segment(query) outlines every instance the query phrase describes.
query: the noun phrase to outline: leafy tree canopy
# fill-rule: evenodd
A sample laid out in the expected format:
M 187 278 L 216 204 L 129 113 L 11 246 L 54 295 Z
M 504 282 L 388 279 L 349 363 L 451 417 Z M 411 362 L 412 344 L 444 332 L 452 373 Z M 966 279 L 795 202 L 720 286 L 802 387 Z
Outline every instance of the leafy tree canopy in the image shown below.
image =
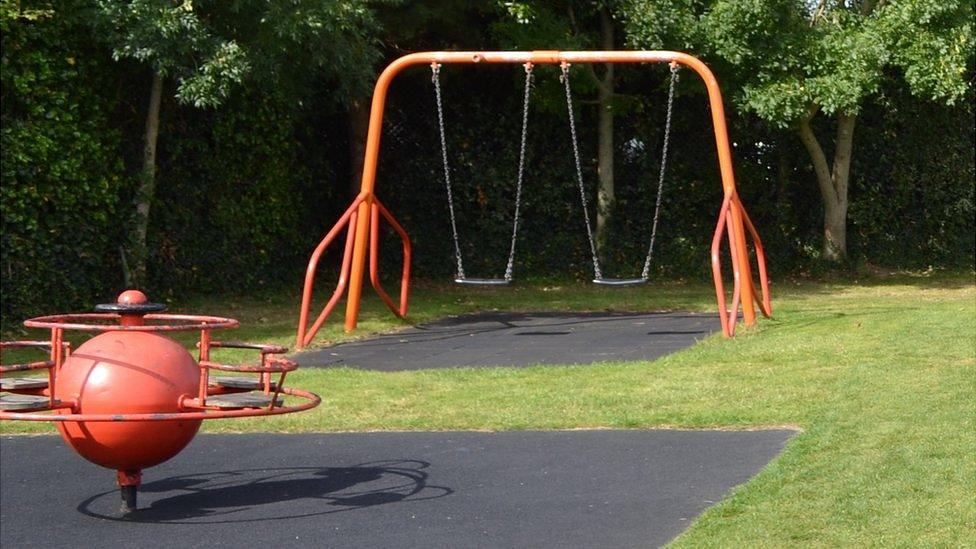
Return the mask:
M 374 62 L 379 56 L 374 37 L 374 17 L 365 0 L 291 0 L 276 2 L 241 0 L 231 2 L 183 0 L 177 3 L 170 0 L 97 0 L 96 19 L 117 59 L 133 59 L 147 64 L 159 75 L 177 80 L 177 100 L 199 107 L 215 107 L 223 102 L 234 87 L 248 77 L 271 82 L 295 82 L 304 70 L 310 76 L 322 73 L 335 79 L 337 99 L 342 99 L 361 92 L 368 84 Z
M 857 114 L 865 98 L 879 91 L 883 79 L 893 73 L 901 74 L 916 94 L 953 105 L 964 97 L 969 85 L 965 76 L 974 54 L 971 1 L 961 0 L 722 0 L 708 2 L 696 0 L 629 0 L 624 8 L 630 44 L 644 48 L 668 47 L 686 49 L 713 56 L 739 80 L 735 99 L 740 106 L 783 128 L 817 108 L 828 114 Z

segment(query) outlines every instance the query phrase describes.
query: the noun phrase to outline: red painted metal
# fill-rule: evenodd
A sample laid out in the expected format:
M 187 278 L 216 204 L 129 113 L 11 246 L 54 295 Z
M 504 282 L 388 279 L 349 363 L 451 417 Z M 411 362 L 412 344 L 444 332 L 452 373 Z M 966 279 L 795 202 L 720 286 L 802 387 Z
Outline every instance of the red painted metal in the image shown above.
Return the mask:
M 116 313 L 73 313 L 36 317 L 23 322 L 24 326 L 31 328 L 49 328 L 61 330 L 96 332 L 113 331 L 163 332 L 172 331 L 191 331 L 205 329 L 218 329 L 233 328 L 239 325 L 237 320 L 220 317 L 196 315 L 170 314 L 146 314 L 142 317 L 147 321 L 177 321 L 177 324 L 152 324 L 132 325 L 112 324 L 108 321 L 121 321 L 123 316 Z
M 54 394 L 56 384 L 56 371 L 59 369 L 64 356 L 70 353 L 70 343 L 61 341 L 59 337 L 58 342 L 46 341 L 22 341 L 0 342 L 0 378 L 5 373 L 43 369 L 47 370 L 47 387 L 39 389 L 28 389 L 23 391 L 24 394 L 48 397 L 48 406 L 53 409 L 56 405 Z M 50 360 L 36 361 L 22 364 L 2 365 L 2 349 L 23 348 L 48 349 Z M 58 346 L 56 351 L 54 345 Z
M 724 335 L 734 336 L 737 315 L 740 308 L 746 325 L 753 325 L 756 317 L 754 303 L 757 299 L 752 278 L 746 231 L 750 233 L 755 246 L 763 297 L 759 305 L 764 314 L 771 314 L 765 258 L 758 236 L 737 196 L 723 102 L 719 85 L 710 69 L 698 59 L 685 53 L 669 51 L 564 51 L 450 52 L 437 51 L 408 54 L 394 61 L 378 77 L 373 94 L 360 193 L 312 255 L 306 276 L 296 344 L 300 348 L 309 344 L 342 295 L 347 294 L 345 329 L 351 332 L 357 325 L 367 252 L 369 256 L 370 281 L 393 313 L 401 316 L 406 313 L 409 265 L 404 265 L 401 287 L 401 305 L 397 308 L 379 284 L 376 244 L 376 176 L 386 98 L 391 82 L 401 72 L 410 66 L 436 64 L 493 64 L 634 63 L 657 62 L 682 65 L 691 69 L 701 78 L 707 90 L 724 197 L 713 245 L 713 275 Z M 340 279 L 333 297 L 311 330 L 306 330 L 315 269 L 325 246 L 346 224 L 353 244 L 343 255 Z M 728 238 L 733 268 L 732 310 L 728 310 L 716 251 L 726 230 Z M 395 228 L 399 225 L 380 204 L 379 211 Z M 408 243 L 405 231 L 400 236 Z M 354 219 L 352 209 L 359 213 Z
M 766 267 L 766 259 L 764 250 L 761 239 L 752 221 L 744 207 L 740 205 L 741 210 L 744 223 L 749 235 L 751 236 L 756 254 L 756 258 L 762 295 L 760 300 L 758 294 L 755 298 L 761 312 L 767 317 L 771 317 L 773 313 L 771 302 L 771 297 Z
M 286 362 L 295 366 L 286 371 L 296 370 L 298 364 L 272 355 L 285 354 L 289 350 L 282 346 L 266 344 L 256 344 L 233 341 L 224 342 L 220 341 L 212 341 L 208 343 L 211 348 L 223 348 L 250 349 L 259 351 L 261 359 L 257 371 L 247 366 L 238 365 L 230 366 L 222 365 L 210 366 L 214 369 L 223 369 L 231 371 L 248 372 L 260 371 L 263 390 L 268 395 L 271 391 L 271 371 L 279 371 L 267 366 L 270 362 L 281 363 Z M 282 375 L 278 386 L 282 386 L 284 379 Z
M 730 322 L 723 279 L 721 269 L 721 239 L 723 235 L 731 196 L 727 195 L 724 199 L 719 211 L 719 214 L 711 244 L 711 261 L 714 287 L 715 286 L 719 317 L 723 334 L 727 337 L 732 337 L 734 333 L 734 320 Z
M 72 412 L 82 415 L 113 414 L 176 413 L 181 411 L 180 399 L 183 395 L 196 393 L 198 386 L 197 363 L 181 344 L 155 333 L 110 331 L 96 336 L 83 344 L 67 359 L 58 375 L 57 399 L 78 403 Z M 175 455 L 191 441 L 200 426 L 200 420 L 186 420 L 150 426 L 140 422 L 127 422 L 96 424 L 85 422 L 58 423 L 63 439 L 83 457 L 99 465 L 120 470 L 137 470 L 159 464 Z
M 390 212 L 379 200 L 374 198 L 371 210 L 370 276 L 371 284 L 382 300 L 395 315 L 401 318 L 405 317 L 408 311 L 409 301 L 409 284 L 412 250 L 409 238 L 405 230 Z M 378 270 L 379 262 L 379 219 L 381 215 L 401 238 L 403 249 L 403 264 L 401 276 L 400 303 L 398 307 L 387 292 L 382 287 Z
M 0 411 L 0 420 L 55 421 L 64 440 L 83 457 L 102 466 L 116 469 L 126 512 L 134 510 L 135 492 L 142 470 L 172 458 L 192 440 L 203 420 L 292 413 L 316 407 L 322 400 L 312 392 L 284 387 L 285 374 L 296 369 L 298 364 L 277 355 L 288 351 L 281 346 L 211 341 L 211 330 L 237 327 L 238 321 L 222 317 L 149 313 L 165 307 L 148 303 L 141 291 L 125 291 L 116 303 L 95 308 L 114 312 L 54 315 L 25 320 L 25 326 L 51 329 L 51 342 L 4 342 L 0 348 L 23 347 L 50 348 L 51 360 L 0 366 L 0 373 L 45 368 L 49 371 L 49 388 L 9 392 L 49 396 L 49 405 L 42 411 Z M 270 397 L 269 405 L 235 404 L 208 405 L 207 396 L 250 391 L 209 384 L 210 369 L 261 375 L 260 385 Z M 241 348 L 259 350 L 262 359 L 258 365 L 228 365 L 209 360 L 211 348 Z M 160 332 L 200 330 L 200 360 L 195 360 L 183 346 Z M 62 337 L 65 330 L 100 331 L 71 354 Z M 286 395 L 299 402 L 278 405 L 278 395 Z M 273 373 L 280 375 L 276 383 L 270 380 Z
M 0 412 L 0 420 L 11 420 L 62 423 L 69 422 L 83 422 L 90 423 L 109 422 L 113 423 L 130 422 L 165 422 L 195 420 L 229 419 L 258 416 L 279 415 L 309 410 L 321 403 L 321 397 L 311 392 L 295 388 L 285 387 L 279 391 L 283 394 L 301 399 L 302 403 L 289 406 L 275 406 L 273 410 L 266 408 L 226 409 L 204 408 L 194 404 L 194 399 L 181 399 L 183 412 L 171 413 L 102 414 L 76 414 L 68 413 L 57 415 L 46 413 L 20 413 Z
M 296 347 L 303 348 L 308 344 L 331 313 L 346 289 L 356 224 L 357 210 L 363 198 L 359 196 L 347 209 L 336 224 L 329 231 L 312 253 L 306 270 L 300 316 L 296 339 Z M 332 295 L 312 326 L 308 328 L 308 320 L 318 265 L 324 252 L 347 224 L 348 228 L 345 252 L 343 256 L 339 279 Z
M 347 289 L 357 228 L 358 209 L 365 197 L 361 196 L 355 199 L 338 221 L 325 236 L 313 252 L 307 265 L 295 347 L 302 348 L 311 343 L 318 331 L 335 308 Z M 409 282 L 412 253 L 412 247 L 408 234 L 387 208 L 374 198 L 369 213 L 371 231 L 370 266 L 371 283 L 381 299 L 395 315 L 402 317 L 406 316 L 409 305 Z M 380 215 L 387 221 L 402 240 L 403 252 L 403 265 L 401 277 L 400 302 L 398 307 L 381 285 L 378 270 L 378 229 Z M 324 252 L 344 228 L 348 229 L 338 282 L 332 295 L 312 325 L 308 327 L 308 322 L 318 265 Z
M 752 295 L 761 312 L 768 317 L 772 315 L 772 310 L 766 266 L 765 255 L 761 240 L 746 211 L 735 195 L 730 195 L 723 200 L 711 245 L 711 261 L 719 313 L 723 334 L 727 337 L 733 337 L 736 331 L 737 315 L 741 300 L 743 284 L 752 284 L 751 279 L 744 279 L 739 267 L 741 261 L 748 262 L 748 250 L 742 250 L 738 241 L 732 237 L 731 213 L 735 208 L 739 213 L 752 238 L 755 250 L 762 295 L 761 299 L 754 292 Z M 729 251 L 732 258 L 731 264 L 733 269 L 733 290 L 731 298 L 731 306 L 727 303 L 721 268 L 721 248 L 722 236 L 728 234 Z

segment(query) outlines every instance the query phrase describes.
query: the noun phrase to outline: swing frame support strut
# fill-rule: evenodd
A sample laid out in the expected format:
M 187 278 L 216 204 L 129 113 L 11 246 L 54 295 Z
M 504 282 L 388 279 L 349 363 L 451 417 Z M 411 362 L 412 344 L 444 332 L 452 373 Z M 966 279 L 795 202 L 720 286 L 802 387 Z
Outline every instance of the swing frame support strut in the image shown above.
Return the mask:
M 407 312 L 410 268 L 409 238 L 390 213 L 376 199 L 375 186 L 383 118 L 389 87 L 396 76 L 408 67 L 453 64 L 542 64 L 559 65 L 566 63 L 664 63 L 681 65 L 690 69 L 700 77 L 707 89 L 723 191 L 723 201 L 711 249 L 711 258 L 719 312 L 725 337 L 734 336 L 737 316 L 740 308 L 745 326 L 756 324 L 756 303 L 763 315 L 770 316 L 772 311 L 762 242 L 737 194 L 722 96 L 717 80 L 709 68 L 693 55 L 672 51 L 492 51 L 422 52 L 405 55 L 389 64 L 377 79 L 372 99 L 360 192 L 348 209 L 315 250 L 307 268 L 296 346 L 302 348 L 308 345 L 341 296 L 346 294 L 345 331 L 353 331 L 357 326 L 367 254 L 371 254 L 369 265 L 371 282 L 394 314 L 404 316 Z M 392 225 L 404 242 L 404 259 L 399 308 L 378 285 L 378 265 L 376 259 L 376 221 L 380 214 Z M 307 324 L 311 305 L 312 287 L 317 265 L 325 248 L 348 225 L 346 246 L 342 261 L 340 279 L 332 298 L 310 330 Z M 727 237 L 733 273 L 732 303 L 729 308 L 722 280 L 720 250 L 723 235 Z M 747 232 L 754 246 L 762 295 L 758 297 L 752 277 Z

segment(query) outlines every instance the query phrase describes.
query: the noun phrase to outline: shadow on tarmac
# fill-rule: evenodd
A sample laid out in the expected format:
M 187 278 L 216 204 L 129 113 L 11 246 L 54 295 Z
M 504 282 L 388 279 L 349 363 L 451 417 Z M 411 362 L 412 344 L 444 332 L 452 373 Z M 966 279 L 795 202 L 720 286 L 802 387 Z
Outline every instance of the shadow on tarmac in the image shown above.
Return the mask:
M 153 500 L 150 505 L 124 517 L 104 511 L 107 499 L 113 501 L 119 496 L 116 490 L 101 493 L 84 500 L 76 509 L 83 514 L 105 520 L 153 523 L 172 523 L 191 522 L 195 524 L 267 521 L 323 515 L 401 502 L 442 498 L 455 492 L 452 488 L 427 484 L 429 462 L 408 459 L 366 463 L 349 467 L 300 467 L 222 471 L 169 477 L 140 486 L 139 491 L 142 496 L 164 496 Z M 273 504 L 302 500 L 305 504 L 289 507 L 295 512 L 282 512 L 281 507 Z M 247 518 L 233 516 L 245 511 Z M 310 504 L 309 500 L 319 500 L 321 505 Z

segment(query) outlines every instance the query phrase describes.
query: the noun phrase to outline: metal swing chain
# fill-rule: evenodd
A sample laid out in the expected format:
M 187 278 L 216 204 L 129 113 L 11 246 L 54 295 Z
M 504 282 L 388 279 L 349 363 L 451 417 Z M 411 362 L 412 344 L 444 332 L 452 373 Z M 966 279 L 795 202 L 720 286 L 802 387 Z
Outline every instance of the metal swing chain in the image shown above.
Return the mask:
M 457 228 L 449 166 L 448 159 L 440 82 L 439 77 L 441 64 L 435 62 L 431 64 L 432 75 L 431 80 L 435 89 L 436 102 L 444 177 L 447 194 L 456 263 L 456 275 L 459 280 L 465 278 Z
M 649 278 L 658 223 L 662 199 L 662 195 L 668 157 L 671 129 L 675 85 L 679 79 L 678 73 L 680 66 L 676 63 L 670 63 L 671 78 L 669 86 L 666 119 L 662 149 L 662 157 L 659 172 L 659 176 L 655 209 L 652 225 L 650 242 L 641 277 L 645 279 Z
M 525 82 L 522 117 L 522 126 L 520 146 L 514 216 L 509 256 L 504 276 L 505 280 L 511 282 L 513 274 L 518 226 L 520 218 L 520 208 L 526 151 L 528 118 L 533 77 L 533 63 L 525 63 Z
M 582 206 L 592 258 L 595 279 L 599 280 L 603 278 L 600 267 L 588 210 L 586 194 L 583 179 L 575 120 L 569 76 L 570 64 L 564 61 L 560 64 L 562 73 L 561 78 L 564 84 L 572 142 L 577 180 L 580 192 Z

